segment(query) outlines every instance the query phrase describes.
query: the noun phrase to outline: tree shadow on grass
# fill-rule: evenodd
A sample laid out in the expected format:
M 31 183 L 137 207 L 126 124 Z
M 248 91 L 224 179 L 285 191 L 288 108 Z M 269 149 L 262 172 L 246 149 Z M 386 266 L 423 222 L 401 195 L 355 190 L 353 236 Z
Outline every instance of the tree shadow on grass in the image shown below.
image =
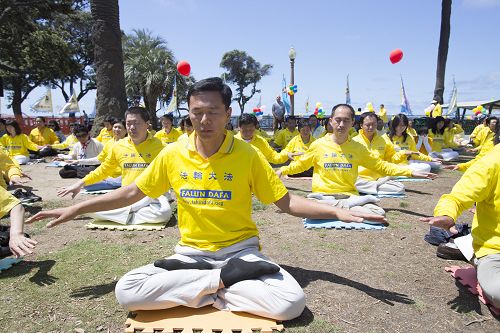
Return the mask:
M 55 264 L 57 262 L 53 260 L 44 260 L 42 261 L 22 261 L 15 265 L 7 271 L 3 271 L 0 275 L 0 279 L 10 277 L 16 277 L 26 275 L 32 271 L 37 269 L 36 273 L 31 277 L 28 280 L 40 286 L 45 286 L 53 284 L 59 279 L 49 274 L 49 272 Z
M 392 306 L 396 303 L 407 304 L 413 304 L 416 302 L 407 296 L 407 295 L 381 289 L 374 288 L 362 283 L 352 280 L 343 277 L 329 272 L 310 270 L 297 267 L 282 265 L 282 267 L 292 275 L 298 282 L 303 289 L 311 282 L 319 280 L 330 282 L 341 285 L 344 285 L 359 290 L 376 299 L 384 303 Z
M 386 211 L 386 213 L 390 212 L 391 211 L 396 211 L 410 215 L 421 217 L 429 217 L 429 215 L 415 212 L 416 211 L 405 210 L 407 209 L 392 208 L 388 208 L 384 210 Z
M 112 282 L 99 285 L 82 287 L 72 291 L 69 297 L 76 298 L 84 298 L 88 297 L 90 299 L 96 299 L 108 294 L 114 291 L 117 281 L 112 281 Z

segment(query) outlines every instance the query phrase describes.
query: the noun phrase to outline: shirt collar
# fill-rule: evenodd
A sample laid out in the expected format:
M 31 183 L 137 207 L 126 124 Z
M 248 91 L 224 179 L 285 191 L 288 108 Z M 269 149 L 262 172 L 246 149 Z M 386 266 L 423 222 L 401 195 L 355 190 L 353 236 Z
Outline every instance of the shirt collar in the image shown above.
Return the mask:
M 232 152 L 234 145 L 234 134 L 230 131 L 225 130 L 225 136 L 224 140 L 217 153 L 221 153 L 228 154 Z M 187 149 L 193 152 L 197 153 L 196 144 L 196 132 L 193 132 L 189 137 L 188 143 L 186 146 Z
M 152 139 L 153 137 L 152 133 L 148 131 L 148 136 L 147 134 L 146 140 L 144 140 L 141 144 L 145 143 L 147 141 Z M 135 145 L 130 136 L 126 136 L 125 138 L 127 139 L 130 144 Z

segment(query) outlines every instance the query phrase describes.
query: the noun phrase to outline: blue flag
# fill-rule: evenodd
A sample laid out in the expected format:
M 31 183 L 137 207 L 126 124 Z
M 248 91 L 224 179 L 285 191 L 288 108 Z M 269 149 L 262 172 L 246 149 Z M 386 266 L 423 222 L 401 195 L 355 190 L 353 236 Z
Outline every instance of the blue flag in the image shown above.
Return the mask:
M 346 96 L 346 104 L 350 105 L 351 103 L 350 91 L 349 86 L 349 75 L 347 75 L 346 90 L 345 92 Z
M 290 112 L 291 107 L 290 104 L 287 91 L 287 86 L 286 82 L 285 75 L 283 75 L 282 84 L 282 101 L 285 107 L 286 111 L 287 114 L 291 113 Z
M 409 115 L 412 115 L 412 112 L 410 106 L 405 90 L 402 75 L 401 78 L 401 93 L 402 97 L 401 104 L 401 113 Z

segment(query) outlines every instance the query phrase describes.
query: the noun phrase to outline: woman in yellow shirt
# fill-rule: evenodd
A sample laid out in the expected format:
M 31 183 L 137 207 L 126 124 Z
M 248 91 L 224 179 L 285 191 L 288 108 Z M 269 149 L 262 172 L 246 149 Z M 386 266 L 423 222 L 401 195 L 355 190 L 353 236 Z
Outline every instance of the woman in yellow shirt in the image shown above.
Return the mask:
M 298 123 L 299 135 L 293 137 L 284 149 L 280 153 L 280 155 L 284 154 L 288 155 L 289 159 L 294 160 L 298 159 L 298 156 L 303 155 L 309 148 L 312 142 L 315 140 L 311 133 L 312 133 L 311 127 L 309 123 L 305 121 Z M 312 177 L 313 173 L 313 166 L 307 170 L 296 174 L 289 174 L 288 177 Z
M 439 169 L 440 165 L 440 161 L 436 159 L 421 153 L 417 149 L 415 141 L 412 135 L 407 132 L 409 120 L 405 114 L 397 114 L 392 120 L 390 124 L 389 133 L 383 136 L 386 141 L 393 144 L 395 152 L 401 152 L 400 159 L 399 161 L 392 161 L 395 163 L 408 166 L 411 169 L 415 171 L 426 172 L 430 172 L 431 168 L 435 168 Z
M 459 154 L 452 149 L 447 147 L 445 142 L 449 141 L 448 137 L 452 134 L 445 131 L 445 118 L 439 116 L 433 119 L 432 118 L 431 128 L 428 133 L 428 136 L 433 139 L 431 147 L 433 152 L 429 152 L 429 156 L 436 158 L 441 158 L 446 161 L 450 161 L 458 158 Z
M 8 155 L 16 160 L 20 165 L 26 164 L 30 160 L 29 155 L 28 149 L 33 151 L 37 151 L 43 147 L 37 145 L 30 140 L 27 135 L 23 134 L 21 129 L 17 121 L 13 120 L 8 120 L 6 123 L 7 134 L 6 134 L 0 138 L 0 144 L 8 151 Z

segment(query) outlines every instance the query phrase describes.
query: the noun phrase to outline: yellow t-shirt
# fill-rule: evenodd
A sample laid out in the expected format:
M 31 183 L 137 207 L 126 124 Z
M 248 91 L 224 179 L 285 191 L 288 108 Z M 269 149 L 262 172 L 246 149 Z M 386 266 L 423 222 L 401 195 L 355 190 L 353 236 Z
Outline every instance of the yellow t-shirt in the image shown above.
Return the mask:
M 38 151 L 38 146 L 31 141 L 26 134 L 20 134 L 13 137 L 5 133 L 0 139 L 0 144 L 5 147 L 8 152 L 9 156 L 12 157 L 18 155 L 29 156 L 28 148 L 29 149 L 34 151 Z
M 47 127 L 46 127 L 41 131 L 37 128 L 35 128 L 30 132 L 29 139 L 34 143 L 37 145 L 42 146 L 46 145 L 59 144 L 59 140 L 58 140 L 57 136 L 53 130 Z
M 258 135 L 254 135 L 251 141 L 247 142 L 250 144 L 261 152 L 267 160 L 269 162 L 275 164 L 280 164 L 285 162 L 288 160 L 288 156 L 285 151 L 285 153 L 279 153 L 274 150 L 264 138 Z M 237 133 L 234 137 L 241 140 L 247 141 L 241 138 L 241 133 Z
M 428 132 L 428 137 L 432 139 L 432 143 L 429 141 L 430 144 L 433 152 L 441 152 L 444 147 L 445 149 L 445 135 L 448 133 L 444 132 L 443 134 L 436 133 L 438 134 L 434 134 L 430 128 Z
M 107 158 L 107 157 L 111 155 L 112 151 L 112 147 L 119 141 L 111 140 L 109 140 L 104 146 L 102 150 L 97 157 L 97 158 L 102 164 Z M 122 170 L 120 166 L 116 166 L 115 170 L 112 173 L 109 177 L 115 178 L 121 176 L 122 172 Z
M 434 216 L 450 216 L 455 222 L 465 209 L 472 207 L 476 202 L 476 212 L 473 219 L 472 228 L 473 247 L 477 258 L 492 254 L 500 253 L 500 145 L 496 145 L 488 154 L 472 165 L 455 185 L 450 193 L 442 196 L 434 209 Z
M 307 144 L 305 143 L 304 142 L 300 134 L 292 138 L 292 139 L 282 151 L 281 154 L 286 153 L 296 153 L 300 152 L 305 153 L 309 148 L 311 144 L 315 141 L 314 136 L 313 138 L 311 134 Z M 294 156 L 294 160 L 297 160 L 301 155 L 297 156 Z
M 295 128 L 293 132 L 291 132 L 286 128 L 279 131 L 275 134 L 274 141 L 275 144 L 282 148 L 286 147 L 286 146 L 291 140 L 291 139 L 297 135 L 299 135 L 299 131 Z
M 261 128 L 260 128 L 256 130 L 256 134 L 260 135 L 262 137 L 268 141 L 268 142 L 272 140 L 273 139 L 272 136 L 271 136 L 265 131 Z
M 359 134 L 352 139 L 352 140 L 357 142 L 363 145 L 370 153 L 373 157 L 387 162 L 393 162 L 397 164 L 402 162 L 405 157 L 404 155 L 400 153 L 396 154 L 393 144 L 389 141 L 387 141 L 381 136 L 376 133 L 374 135 L 371 142 L 366 138 L 364 131 L 360 128 Z M 374 181 L 384 176 L 378 172 L 369 168 L 363 166 L 359 166 L 358 175 L 362 178 Z
M 476 126 L 473 130 L 470 136 L 471 139 L 475 138 L 479 133 L 482 129 L 486 127 L 484 124 L 480 124 Z
M 159 139 L 160 139 L 164 146 L 165 145 L 170 144 L 177 141 L 179 137 L 181 134 L 180 132 L 173 128 L 172 128 L 170 132 L 171 133 L 166 133 L 165 129 L 163 129 L 157 132 L 154 136 L 155 137 Z
M 0 218 L 1 218 L 8 214 L 12 208 L 13 208 L 17 205 L 20 204 L 19 200 L 12 195 L 5 189 L 2 187 L 0 187 Z
M 110 130 L 108 130 L 105 126 L 100 132 L 98 136 L 95 139 L 100 142 L 104 145 L 105 144 L 110 140 L 112 140 L 114 136 L 113 133 L 112 129 Z
M 141 174 L 154 159 L 163 148 L 161 141 L 148 133 L 148 138 L 143 142 L 136 146 L 129 137 L 120 140 L 111 148 L 111 153 L 101 165 L 83 178 L 85 185 L 93 184 L 112 176 L 119 166 L 122 171 L 122 186 L 129 185 Z
M 417 136 L 418 138 L 418 135 L 415 129 L 414 128 L 410 128 L 408 127 L 406 131 L 407 131 L 407 133 L 413 137 L 415 139 Z
M 282 198 L 288 192 L 262 154 L 244 141 L 235 139 L 231 132 L 226 131 L 225 138 L 218 152 L 207 159 L 203 158 L 196 150 L 195 144 L 196 134 L 190 135 L 188 144 L 179 142 L 166 146 L 148 168 L 135 181 L 140 190 L 149 197 L 156 198 L 172 187 L 178 199 L 178 224 L 181 237 L 179 244 L 206 251 L 216 251 L 244 240 L 259 235 L 256 226 L 251 218 L 252 208 L 252 192 L 263 204 L 270 204 Z
M 355 186 L 355 182 L 358 176 L 358 167 L 361 165 L 367 168 L 373 169 L 381 174 L 395 176 L 404 176 L 411 177 L 412 171 L 408 168 L 400 167 L 394 164 L 386 162 L 372 156 L 366 147 L 350 138 L 341 145 L 334 143 L 330 134 L 312 143 L 308 151 L 297 160 L 292 162 L 288 166 L 280 167 L 283 175 L 299 173 L 309 169 L 313 165 L 314 169 L 312 183 L 312 191 L 320 193 L 333 194 L 341 193 L 344 194 L 358 194 Z
M 74 134 L 70 134 L 70 135 L 66 137 L 65 141 L 62 143 L 52 145 L 52 148 L 57 149 L 63 149 L 68 148 L 72 149 L 74 145 L 78 142 L 78 140 Z
M 17 176 L 22 177 L 22 172 L 17 162 L 8 156 L 4 149 L 0 149 L 0 187 L 7 189 L 7 183 L 13 176 Z
M 485 143 L 489 141 L 493 141 L 495 133 L 488 127 L 484 127 L 484 128 L 480 130 L 476 137 L 473 139 L 474 145 L 475 145 L 480 149 Z
M 412 154 L 410 158 L 413 160 L 432 161 L 432 158 L 427 155 L 421 153 L 417 151 L 415 140 L 412 136 L 408 134 L 405 141 L 403 136 L 393 136 L 392 142 L 387 133 L 382 136 L 387 143 L 392 143 L 396 153 L 400 152 L 409 151 L 417 152 L 417 154 Z M 408 160 L 407 155 L 401 154 L 399 159 L 394 157 L 392 162 L 397 164 L 408 165 Z
M 483 157 L 494 148 L 494 144 L 493 140 L 490 140 L 485 142 L 485 143 L 481 148 L 478 155 L 476 155 L 474 159 L 468 161 L 468 162 L 457 164 L 458 168 L 458 170 L 463 172 L 465 171 L 471 166 Z

